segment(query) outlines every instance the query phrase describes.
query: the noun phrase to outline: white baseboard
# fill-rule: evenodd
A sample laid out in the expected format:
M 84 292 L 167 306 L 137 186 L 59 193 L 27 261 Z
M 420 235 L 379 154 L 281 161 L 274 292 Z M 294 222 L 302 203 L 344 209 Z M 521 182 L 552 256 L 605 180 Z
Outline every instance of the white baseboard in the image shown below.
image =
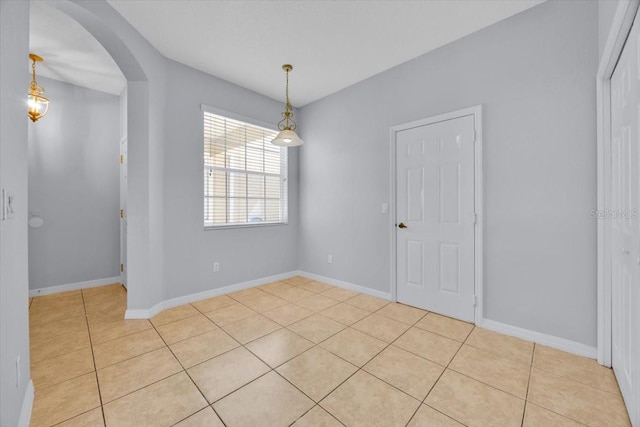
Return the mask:
M 147 319 L 154 316 L 163 310 L 213 297 L 254 287 L 281 280 L 299 275 L 340 287 L 387 300 L 391 300 L 391 294 L 375 290 L 358 285 L 302 271 L 293 271 L 290 272 L 240 283 L 223 287 L 187 295 L 163 301 L 155 305 L 149 309 L 127 309 L 125 315 L 125 319 Z
M 120 276 L 115 276 L 106 278 L 66 284 L 35 289 L 29 290 L 29 296 L 32 297 L 38 296 L 58 293 L 80 289 L 102 286 L 116 283 L 120 283 Z
M 346 289 L 391 301 L 391 293 L 379 291 L 351 283 L 303 271 L 290 272 L 218 288 L 179 297 L 163 301 L 148 309 L 128 309 L 125 314 L 125 319 L 149 319 L 163 310 L 190 303 L 254 287 L 281 280 L 298 275 Z M 589 346 L 581 343 L 510 325 L 487 319 L 481 319 L 477 326 L 507 335 L 516 337 L 575 354 L 595 359 L 597 355 L 596 347 Z
M 18 426 L 21 427 L 29 427 L 34 399 L 34 386 L 32 380 L 30 380 L 27 386 L 24 397 L 19 419 Z
M 250 288 L 281 280 L 295 276 L 299 273 L 294 271 L 286 273 L 249 281 L 223 287 L 200 292 L 179 297 L 163 301 L 155 305 L 149 309 L 128 309 L 125 313 L 125 319 L 147 319 L 154 316 L 163 310 L 190 303 Z
M 484 319 L 477 326 L 507 335 L 512 336 L 571 353 L 593 359 L 597 358 L 597 348 L 592 346 L 558 337 L 510 325 L 488 319 Z
M 296 275 L 304 276 L 309 278 L 339 287 L 368 295 L 391 301 L 392 297 L 390 292 L 384 292 L 372 289 L 366 287 L 335 279 L 303 271 L 297 271 Z

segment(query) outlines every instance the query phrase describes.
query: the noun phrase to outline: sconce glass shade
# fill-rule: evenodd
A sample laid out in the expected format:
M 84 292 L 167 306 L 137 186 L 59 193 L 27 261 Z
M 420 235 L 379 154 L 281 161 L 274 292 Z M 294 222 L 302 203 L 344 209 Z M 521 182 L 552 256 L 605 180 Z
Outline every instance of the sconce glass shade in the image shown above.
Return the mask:
M 35 122 L 47 114 L 50 102 L 49 99 L 43 96 L 44 89 L 38 85 L 36 78 L 36 62 L 43 62 L 43 58 L 30 52 L 29 57 L 32 62 L 32 80 L 29 87 L 28 100 L 28 115 L 32 122 Z
M 280 131 L 276 137 L 270 142 L 273 144 L 279 146 L 287 146 L 285 147 L 299 146 L 303 144 L 303 142 L 293 130 L 287 129 L 283 129 L 285 130 Z
M 47 114 L 49 106 L 49 100 L 37 92 L 32 90 L 31 89 L 28 98 L 28 114 L 30 119 L 34 122 L 43 117 Z

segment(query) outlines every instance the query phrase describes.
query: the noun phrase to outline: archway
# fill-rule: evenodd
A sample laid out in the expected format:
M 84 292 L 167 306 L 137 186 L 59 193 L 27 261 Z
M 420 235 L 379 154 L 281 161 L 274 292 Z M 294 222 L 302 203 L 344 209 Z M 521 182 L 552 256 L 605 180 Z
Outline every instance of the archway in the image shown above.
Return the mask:
M 152 108 L 150 98 L 150 86 L 161 79 L 163 59 L 107 2 L 77 2 L 70 0 L 45 2 L 64 13 L 84 27 L 107 51 L 119 67 L 126 79 L 128 155 L 127 206 L 128 225 L 126 239 L 128 291 L 126 317 L 135 317 L 135 311 L 147 309 L 161 299 L 162 285 L 162 202 L 161 179 L 153 179 L 154 171 L 161 170 L 157 163 L 162 157 L 161 132 L 155 132 L 154 139 L 156 143 L 152 145 L 152 123 L 162 123 L 162 111 L 158 108 Z

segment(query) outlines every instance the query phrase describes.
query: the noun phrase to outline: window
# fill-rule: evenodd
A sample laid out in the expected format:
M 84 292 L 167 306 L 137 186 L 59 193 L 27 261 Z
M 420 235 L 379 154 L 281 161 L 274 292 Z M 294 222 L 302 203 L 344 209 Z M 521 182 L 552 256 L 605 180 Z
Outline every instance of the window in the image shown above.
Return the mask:
M 287 223 L 287 148 L 273 145 L 269 142 L 277 135 L 276 131 L 219 115 L 204 111 L 204 227 L 214 227 L 235 225 Z

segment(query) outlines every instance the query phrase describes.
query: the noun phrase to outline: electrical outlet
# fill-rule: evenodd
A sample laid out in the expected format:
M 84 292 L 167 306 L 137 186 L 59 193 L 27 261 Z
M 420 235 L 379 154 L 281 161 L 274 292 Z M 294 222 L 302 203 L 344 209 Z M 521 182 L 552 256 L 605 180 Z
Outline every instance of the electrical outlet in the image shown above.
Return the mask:
M 389 213 L 389 203 L 383 203 L 382 206 L 382 213 L 387 214 L 385 213 Z
M 21 379 L 21 357 L 19 356 L 17 356 L 16 361 L 16 388 L 19 388 Z
M 214 262 L 213 267 L 213 271 L 215 272 L 219 272 L 220 270 L 220 266 L 219 262 Z
M 329 264 L 333 263 L 333 257 L 332 255 L 328 255 L 328 263 L 331 263 Z

